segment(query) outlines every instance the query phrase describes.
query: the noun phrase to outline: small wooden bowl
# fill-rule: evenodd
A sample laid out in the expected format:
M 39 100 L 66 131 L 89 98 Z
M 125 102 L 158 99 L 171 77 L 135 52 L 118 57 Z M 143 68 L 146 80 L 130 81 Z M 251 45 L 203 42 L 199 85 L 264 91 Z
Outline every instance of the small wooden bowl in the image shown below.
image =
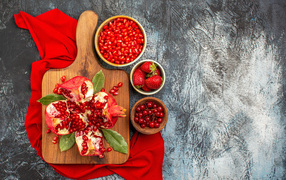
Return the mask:
M 96 51 L 102 60 L 108 64 L 113 66 L 116 67 L 124 67 L 134 63 L 135 62 L 142 56 L 146 48 L 147 41 L 147 37 L 145 31 L 143 27 L 138 21 L 131 17 L 123 15 L 118 15 L 109 18 L 102 23 L 98 28 L 96 32 L 94 41 L 95 45 L 95 47 Z M 144 43 L 142 51 L 137 57 L 136 59 L 135 59 L 131 62 L 124 64 L 119 64 L 113 63 L 104 58 L 102 54 L 100 52 L 98 41 L 99 36 L 102 31 L 104 26 L 108 24 L 111 21 L 113 21 L 118 18 L 125 18 L 133 21 L 138 25 L 140 29 L 143 34 L 144 38 Z
M 157 98 L 153 97 L 145 97 L 136 102 L 133 107 L 131 111 L 131 114 L 130 119 L 133 126 L 137 131 L 143 134 L 145 134 L 149 135 L 154 134 L 162 130 L 165 126 L 168 120 L 168 112 L 167 108 L 163 102 Z M 137 123 L 134 121 L 136 108 L 139 105 L 145 104 L 147 101 L 151 101 L 154 102 L 159 105 L 163 107 L 164 116 L 163 119 L 162 123 L 161 123 L 159 128 L 150 128 L 146 126 L 145 128 L 141 128 L 141 126 Z

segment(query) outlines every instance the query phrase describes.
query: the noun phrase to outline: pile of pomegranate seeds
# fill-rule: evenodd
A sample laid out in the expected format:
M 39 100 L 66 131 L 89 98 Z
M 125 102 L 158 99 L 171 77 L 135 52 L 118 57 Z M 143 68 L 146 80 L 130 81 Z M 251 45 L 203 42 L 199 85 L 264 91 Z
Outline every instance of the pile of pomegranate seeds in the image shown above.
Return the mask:
M 149 127 L 150 128 L 159 128 L 161 123 L 162 123 L 164 115 L 164 111 L 162 106 L 160 106 L 155 103 L 151 101 L 147 101 L 145 104 L 139 105 L 136 108 L 135 116 L 134 121 L 139 124 L 141 128 Z
M 123 18 L 118 18 L 113 21 L 110 21 L 107 25 L 103 26 L 103 30 L 100 34 L 98 43 L 99 45 L 100 52 L 106 60 L 112 63 L 119 64 L 124 64 L 129 63 L 135 60 L 139 55 L 142 51 L 145 40 L 144 41 L 144 36 L 137 23 L 129 19 Z
M 119 82 L 117 86 L 113 86 L 113 88 L 109 91 L 111 95 L 112 94 L 113 96 L 117 96 L 119 93 L 118 92 L 119 88 L 123 86 L 123 83 L 121 82 Z

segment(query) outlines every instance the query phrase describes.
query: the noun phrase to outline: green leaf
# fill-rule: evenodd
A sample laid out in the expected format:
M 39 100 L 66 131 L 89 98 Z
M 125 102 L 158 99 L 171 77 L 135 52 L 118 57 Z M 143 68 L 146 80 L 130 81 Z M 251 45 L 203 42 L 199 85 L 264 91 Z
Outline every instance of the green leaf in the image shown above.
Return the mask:
M 60 142 L 59 144 L 61 152 L 65 151 L 71 148 L 72 148 L 75 143 L 75 133 L 71 133 L 71 134 L 64 135 L 60 138 Z
M 55 94 L 50 94 L 48 95 L 47 95 L 38 100 L 37 102 L 39 102 L 44 105 L 47 105 L 55 101 L 61 100 L 65 100 L 66 98 L 64 96 Z
M 104 87 L 105 77 L 102 71 L 101 69 L 97 74 L 96 73 L 92 80 L 94 87 L 94 93 L 97 93 L 98 92 Z
M 127 154 L 128 150 L 128 146 L 124 138 L 118 133 L 117 132 L 110 129 L 101 129 L 103 133 L 104 136 L 111 147 L 116 151 Z

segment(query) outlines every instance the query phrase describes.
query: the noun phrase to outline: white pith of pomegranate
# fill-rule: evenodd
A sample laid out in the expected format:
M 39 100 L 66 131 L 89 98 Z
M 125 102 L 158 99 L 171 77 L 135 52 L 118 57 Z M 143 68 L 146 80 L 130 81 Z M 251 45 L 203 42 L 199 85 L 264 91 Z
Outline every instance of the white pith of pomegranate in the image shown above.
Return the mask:
M 94 93 L 94 89 L 92 81 L 87 78 L 81 76 L 77 76 L 65 82 L 59 86 L 59 90 L 65 97 L 71 101 L 77 101 L 75 102 L 84 101 L 89 101 L 92 97 Z
M 59 94 L 63 94 L 68 100 L 62 100 L 51 103 L 46 107 L 45 116 L 46 123 L 49 129 L 54 133 L 58 135 L 66 135 L 75 132 L 76 137 L 76 141 L 80 154 L 84 156 L 98 156 L 102 159 L 104 150 L 102 142 L 102 135 L 99 128 L 112 128 L 115 124 L 119 116 L 120 117 L 125 117 L 125 109 L 117 105 L 116 100 L 109 94 L 105 92 L 99 92 L 94 95 L 94 88 L 92 82 L 86 78 L 81 76 L 77 76 L 59 85 Z
M 75 133 L 76 143 L 78 147 L 79 153 L 83 156 L 99 156 L 101 159 L 103 156 L 103 144 L 102 140 L 103 136 L 102 134 L 96 126 L 88 126 L 85 130 L 79 131 L 78 131 Z

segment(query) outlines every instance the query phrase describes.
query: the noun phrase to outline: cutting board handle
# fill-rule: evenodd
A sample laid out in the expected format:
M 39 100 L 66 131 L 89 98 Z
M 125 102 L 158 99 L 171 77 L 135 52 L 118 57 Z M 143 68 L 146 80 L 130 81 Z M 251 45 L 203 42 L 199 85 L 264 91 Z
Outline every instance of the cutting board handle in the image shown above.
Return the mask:
M 84 58 L 85 55 L 94 55 L 95 52 L 93 51 L 95 50 L 94 45 L 94 40 L 96 28 L 98 20 L 98 16 L 94 11 L 88 10 L 87 10 L 80 15 L 77 26 L 76 31 L 76 42 L 78 51 L 77 53 L 77 57 L 81 57 L 81 58 L 88 59 L 89 58 Z M 79 62 L 74 62 L 74 64 L 77 64 Z M 77 58 L 76 57 L 76 61 L 80 60 Z M 92 50 L 92 52 L 88 52 L 91 50 Z

